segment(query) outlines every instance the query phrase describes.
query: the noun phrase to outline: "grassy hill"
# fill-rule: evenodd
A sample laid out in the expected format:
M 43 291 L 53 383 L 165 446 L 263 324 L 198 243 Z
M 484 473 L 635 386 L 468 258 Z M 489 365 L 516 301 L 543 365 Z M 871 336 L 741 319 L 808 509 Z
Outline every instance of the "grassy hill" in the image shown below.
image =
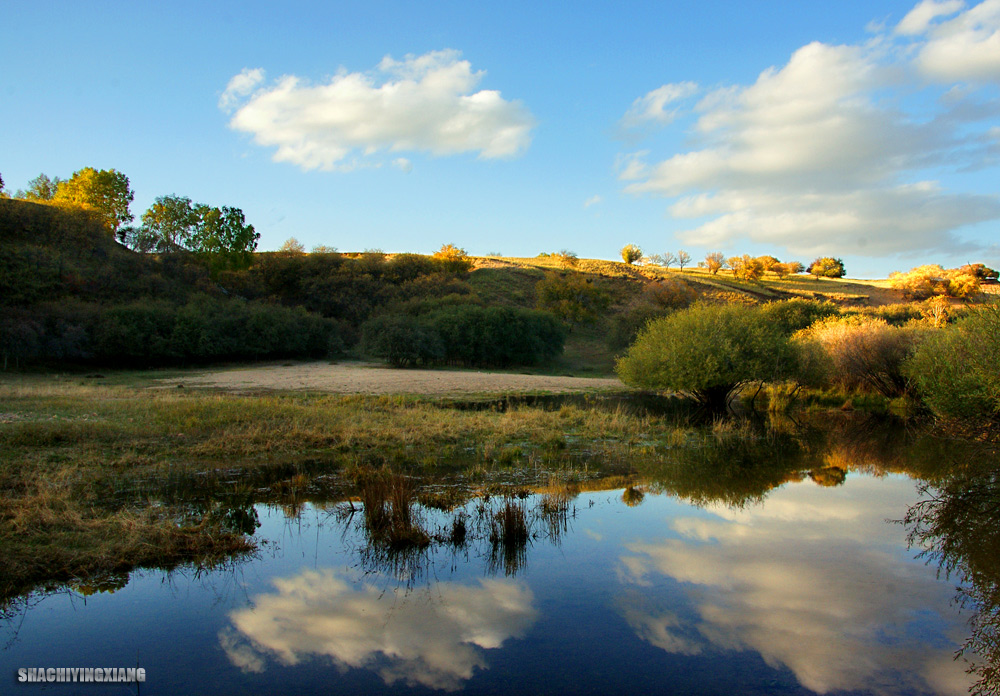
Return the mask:
M 759 282 L 740 281 L 724 270 L 715 275 L 698 268 L 672 269 L 579 258 L 571 266 L 555 255 L 532 258 L 476 257 L 449 260 L 411 254 L 266 252 L 254 254 L 249 268 L 212 274 L 199 258 L 191 253 L 139 254 L 119 245 L 91 213 L 7 199 L 0 201 L 0 347 L 5 363 L 147 365 L 318 356 L 344 350 L 360 357 L 359 344 L 366 322 L 383 315 L 423 317 L 461 306 L 554 312 L 569 328 L 561 357 L 520 370 L 564 374 L 610 374 L 616 357 L 646 321 L 696 301 L 751 304 L 797 298 L 830 301 L 844 307 L 876 307 L 905 302 L 885 281 L 767 277 Z

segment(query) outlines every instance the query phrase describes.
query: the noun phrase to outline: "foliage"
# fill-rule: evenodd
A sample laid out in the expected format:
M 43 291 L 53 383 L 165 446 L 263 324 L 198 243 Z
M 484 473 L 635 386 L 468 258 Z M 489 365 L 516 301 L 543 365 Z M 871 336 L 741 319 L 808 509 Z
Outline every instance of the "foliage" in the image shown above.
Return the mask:
M 906 374 L 915 382 L 918 391 L 927 405 L 938 417 L 976 421 L 1000 419 L 1000 372 L 997 368 L 997 357 L 1000 353 L 1000 306 L 995 303 L 974 308 L 962 319 L 947 327 L 930 332 L 926 340 L 918 347 L 905 367 Z
M 809 273 L 817 277 L 842 278 L 845 274 L 845 269 L 843 261 L 839 258 L 827 257 L 821 257 L 814 260 L 809 266 Z
M 778 263 L 772 266 L 770 270 L 776 274 L 781 279 L 787 278 L 787 276 L 803 272 L 805 268 L 801 262 L 793 261 L 792 262 Z
M 383 359 L 397 367 L 404 367 L 439 362 L 444 356 L 444 349 L 439 335 L 416 318 L 411 316 L 394 314 L 375 317 L 362 326 L 361 348 L 366 354 Z
M 720 269 L 726 266 L 726 260 L 724 254 L 721 252 L 709 252 L 705 258 L 705 266 L 712 275 L 716 275 Z
M 30 180 L 27 190 L 19 190 L 14 197 L 25 201 L 43 203 L 51 201 L 55 196 L 57 190 L 61 180 L 58 176 L 53 179 L 41 172 L 38 176 Z
M 564 267 L 571 268 L 577 266 L 579 262 L 578 256 L 575 252 L 564 249 L 556 253 L 555 256 Z
M 621 257 L 626 264 L 633 264 L 640 260 L 643 256 L 642 249 L 633 244 L 627 244 L 620 250 Z
M 55 194 L 51 200 L 54 204 L 80 207 L 96 211 L 102 218 L 106 227 L 115 236 L 121 227 L 131 222 L 134 218 L 129 209 L 130 205 L 134 198 L 134 193 L 130 187 L 128 177 L 115 169 L 97 171 L 89 166 L 74 173 L 70 179 L 59 182 Z
M 959 270 L 960 272 L 972 275 L 981 281 L 990 279 L 997 280 L 1000 273 L 996 269 L 990 268 L 981 263 L 974 263 L 962 266 Z
M 641 388 L 690 392 L 699 400 L 716 408 L 727 403 L 735 389 L 748 382 L 773 380 L 784 377 L 791 372 L 792 352 L 788 339 L 774 326 L 763 320 L 759 309 L 735 306 L 696 305 L 648 324 L 625 356 L 618 361 L 616 369 L 621 379 L 627 384 Z
M 594 284 L 591 279 L 580 273 L 550 273 L 535 286 L 538 308 L 551 312 L 559 318 L 572 323 L 593 322 L 610 303 L 610 298 L 607 293 Z
M 923 265 L 906 272 L 895 272 L 890 275 L 890 283 L 892 287 L 903 291 L 905 296 L 917 299 L 924 299 L 935 296 L 968 297 L 977 293 L 980 288 L 980 273 L 984 276 L 989 269 L 981 270 L 967 266 L 956 269 L 945 269 L 939 265 Z
M 751 282 L 760 280 L 764 276 L 765 268 L 764 263 L 759 259 L 746 254 L 741 257 L 733 257 L 728 260 L 728 264 L 734 275 L 738 279 Z
M 903 364 L 913 351 L 921 336 L 917 330 L 892 326 L 880 319 L 856 316 L 852 317 L 831 316 L 796 334 L 795 340 L 807 364 L 817 371 L 824 382 L 851 389 L 868 389 L 890 398 L 908 393 L 911 389 L 910 381 L 903 372 Z
M 485 308 L 473 305 L 450 305 L 419 316 L 388 314 L 375 317 L 362 326 L 362 350 L 372 356 L 382 358 L 399 367 L 444 362 L 457 365 L 498 367 L 535 364 L 553 358 L 562 351 L 566 331 L 551 314 L 530 310 L 496 307 Z
M 835 304 L 829 301 L 823 302 L 800 298 L 795 298 L 790 300 L 771 302 L 759 306 L 762 319 L 788 335 L 807 328 L 816 322 L 839 314 L 839 310 Z
M 444 271 L 457 274 L 462 274 L 470 270 L 473 265 L 465 250 L 457 247 L 450 243 L 442 246 L 440 250 L 434 253 L 433 257 L 441 261 Z

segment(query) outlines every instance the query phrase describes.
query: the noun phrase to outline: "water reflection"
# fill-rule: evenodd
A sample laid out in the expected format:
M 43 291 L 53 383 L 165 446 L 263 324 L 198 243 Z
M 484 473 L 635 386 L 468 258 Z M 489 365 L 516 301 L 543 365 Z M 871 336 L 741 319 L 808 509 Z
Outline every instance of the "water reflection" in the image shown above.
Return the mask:
M 293 577 L 274 580 L 275 592 L 254 597 L 254 607 L 230 613 L 231 627 L 220 633 L 219 642 L 232 664 L 248 672 L 264 672 L 269 658 L 283 665 L 294 665 L 312 657 L 328 657 L 339 668 L 366 668 L 377 672 L 386 684 L 397 682 L 455 691 L 478 670 L 489 668 L 483 651 L 499 648 L 509 639 L 522 637 L 538 618 L 530 588 L 514 580 L 484 579 L 474 586 L 445 581 L 435 584 L 433 589 L 388 601 L 381 590 L 370 585 L 356 585 L 331 570 L 308 571 Z
M 900 563 L 898 529 L 885 523 L 887 510 L 904 509 L 913 496 L 913 484 L 903 479 L 853 478 L 837 494 L 813 485 L 795 485 L 774 492 L 763 506 L 751 511 L 711 503 L 711 517 L 678 516 L 667 523 L 676 538 L 653 538 L 628 544 L 621 558 L 629 591 L 621 609 L 624 617 L 641 638 L 670 653 L 690 655 L 708 651 L 756 650 L 770 667 L 788 667 L 802 685 L 818 693 L 854 689 L 882 693 L 966 693 L 970 682 L 962 663 L 953 661 L 950 651 L 939 649 L 950 640 L 960 643 L 963 628 L 948 609 L 948 589 L 918 565 Z M 656 592 L 642 590 L 665 579 L 680 582 L 689 602 L 689 617 L 681 618 L 669 607 L 658 607 Z
M 923 489 L 927 497 L 910 508 L 904 520 L 908 527 L 910 544 L 924 550 L 924 555 L 937 561 L 943 575 L 957 579 L 962 583 L 958 590 L 958 603 L 974 612 L 969 620 L 970 635 L 964 644 L 962 653 L 971 663 L 971 668 L 977 679 L 973 693 L 1000 694 L 1000 473 L 994 461 L 980 461 L 966 464 L 933 485 L 927 484 Z

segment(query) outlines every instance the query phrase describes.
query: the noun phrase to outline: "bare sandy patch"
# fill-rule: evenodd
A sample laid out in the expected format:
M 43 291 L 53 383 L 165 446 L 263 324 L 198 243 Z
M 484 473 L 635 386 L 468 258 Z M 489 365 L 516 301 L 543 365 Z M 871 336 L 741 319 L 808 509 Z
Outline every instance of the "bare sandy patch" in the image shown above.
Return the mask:
M 302 390 L 349 394 L 398 394 L 453 395 L 484 393 L 512 393 L 535 392 L 566 393 L 626 389 L 617 378 L 566 377 L 473 371 L 398 369 L 363 363 L 334 364 L 316 362 L 293 365 L 253 367 L 192 374 L 183 377 L 161 380 L 163 386 L 207 387 L 235 391 L 280 390 Z

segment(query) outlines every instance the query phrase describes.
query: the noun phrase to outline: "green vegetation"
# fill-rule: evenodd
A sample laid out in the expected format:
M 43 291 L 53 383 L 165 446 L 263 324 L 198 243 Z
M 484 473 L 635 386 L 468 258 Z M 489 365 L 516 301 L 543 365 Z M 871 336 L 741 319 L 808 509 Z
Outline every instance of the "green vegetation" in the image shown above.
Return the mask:
M 639 247 L 633 244 L 627 244 L 621 249 L 620 254 L 624 262 L 628 264 L 634 264 L 643 258 L 643 252 Z
M 782 379 L 792 373 L 793 354 L 787 336 L 774 326 L 762 321 L 759 310 L 734 306 L 697 305 L 668 317 L 650 322 L 617 365 L 618 374 L 626 384 L 643 388 L 689 392 L 709 407 L 716 409 L 727 405 L 736 389 L 744 384 Z
M 839 278 L 845 276 L 845 269 L 843 261 L 839 258 L 827 257 L 816 258 L 808 267 L 808 272 L 816 277 Z
M 936 415 L 950 419 L 962 419 L 972 423 L 993 422 L 1000 420 L 1000 371 L 997 366 L 1000 353 L 1000 305 L 995 303 L 978 307 L 952 326 L 932 331 L 917 349 L 904 371 L 915 383 L 923 399 Z
M 972 296 L 979 292 L 982 280 L 996 277 L 997 271 L 980 264 L 973 264 L 954 269 L 945 269 L 939 265 L 927 265 L 916 267 L 905 273 L 896 272 L 891 274 L 889 279 L 892 287 L 902 290 L 907 297 L 917 299 L 925 299 L 938 296 L 965 298 Z

